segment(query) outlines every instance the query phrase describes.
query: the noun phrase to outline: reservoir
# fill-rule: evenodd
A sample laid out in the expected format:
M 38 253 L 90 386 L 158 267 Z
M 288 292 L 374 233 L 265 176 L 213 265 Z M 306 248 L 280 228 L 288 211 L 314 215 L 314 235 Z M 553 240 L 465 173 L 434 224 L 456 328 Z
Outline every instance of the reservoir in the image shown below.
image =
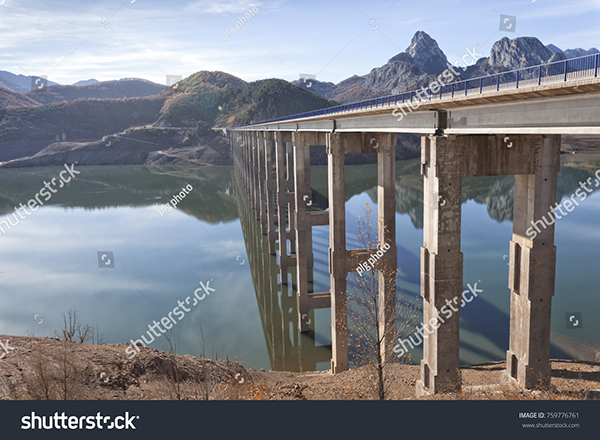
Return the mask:
M 53 194 L 44 205 L 15 223 L 15 207 L 27 204 L 47 181 L 61 172 L 61 167 L 0 169 L 0 220 L 13 220 L 0 234 L 0 335 L 53 336 L 63 327 L 62 312 L 75 309 L 83 322 L 98 328 L 107 343 L 131 343 L 155 329 L 150 347 L 167 351 L 167 342 L 156 324 L 170 322 L 179 353 L 201 355 L 204 334 L 204 356 L 235 360 L 250 368 L 295 371 L 325 370 L 330 367 L 330 309 L 311 310 L 310 332 L 301 335 L 297 330 L 296 296 L 292 286 L 280 286 L 275 257 L 264 252 L 264 237 L 232 167 L 181 168 L 168 166 L 75 166 L 80 173 Z M 508 346 L 509 321 L 508 256 L 512 230 L 513 176 L 463 179 L 462 250 L 464 257 L 464 286 L 476 284 L 482 292 L 461 310 L 461 364 L 472 364 L 505 359 Z M 593 192 L 571 212 L 556 221 L 555 243 L 557 248 L 556 286 L 552 310 L 551 358 L 578 358 L 582 348 L 600 345 L 600 270 L 600 188 L 591 185 Z M 398 294 L 403 304 L 420 306 L 420 250 L 423 238 L 423 185 L 419 159 L 396 162 L 396 239 L 400 274 Z M 377 187 L 376 165 L 346 166 L 346 196 L 347 248 L 358 248 L 358 221 L 368 203 L 376 213 Z M 557 186 L 557 202 L 568 198 L 600 168 L 598 155 L 563 155 Z M 315 291 L 328 291 L 328 227 L 315 227 L 313 233 Z M 312 166 L 313 210 L 327 209 L 327 167 Z M 185 188 L 185 196 L 168 212 L 164 206 Z M 421 346 L 412 350 L 412 362 L 420 362 Z M 123 360 L 130 358 L 123 344 Z

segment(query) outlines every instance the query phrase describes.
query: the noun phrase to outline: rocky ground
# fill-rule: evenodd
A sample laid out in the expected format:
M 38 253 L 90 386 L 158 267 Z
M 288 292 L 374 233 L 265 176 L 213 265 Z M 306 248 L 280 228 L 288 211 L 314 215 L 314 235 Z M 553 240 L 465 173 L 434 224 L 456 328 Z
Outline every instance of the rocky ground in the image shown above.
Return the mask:
M 171 354 L 148 348 L 142 350 L 132 360 L 125 354 L 126 344 L 96 345 L 67 342 L 52 338 L 0 336 L 0 340 L 8 349 L 0 351 L 4 355 L 0 362 L 0 399 L 40 399 L 131 400 L 220 399 L 299 400 L 360 400 L 377 398 L 371 372 L 367 366 L 334 375 L 329 372 L 312 372 L 300 373 L 246 369 L 238 363 L 227 360 L 212 360 L 186 355 Z M 481 365 L 462 367 L 463 392 L 438 395 L 429 398 L 454 400 L 477 399 L 598 399 L 600 392 L 600 362 L 552 360 L 552 387 L 541 391 L 523 391 L 500 384 L 505 362 L 493 362 Z M 420 374 L 418 365 L 396 365 L 390 368 L 386 382 L 389 386 L 387 399 L 415 399 L 415 386 Z

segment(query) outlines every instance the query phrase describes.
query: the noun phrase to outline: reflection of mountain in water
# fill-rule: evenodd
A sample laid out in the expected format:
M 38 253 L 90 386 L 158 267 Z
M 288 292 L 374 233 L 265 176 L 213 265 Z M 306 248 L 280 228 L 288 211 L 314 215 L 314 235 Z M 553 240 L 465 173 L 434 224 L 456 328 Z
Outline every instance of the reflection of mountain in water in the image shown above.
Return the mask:
M 195 189 L 176 207 L 201 220 L 212 223 L 227 222 L 238 219 L 237 204 L 233 196 L 233 168 L 224 166 L 188 168 L 164 166 L 120 165 L 116 166 L 88 166 L 74 167 L 82 173 L 65 188 L 59 190 L 46 204 L 50 206 L 81 207 L 88 209 L 102 209 L 121 206 L 150 206 L 161 203 L 166 203 L 189 183 Z M 499 222 L 512 221 L 514 176 L 492 176 L 463 179 L 463 204 L 472 199 L 477 203 L 486 205 L 489 216 Z M 0 171 L 0 214 L 9 214 L 21 203 L 26 204 L 44 185 L 44 181 L 51 181 L 63 168 L 30 168 L 7 169 Z M 403 214 L 408 214 L 414 226 L 423 229 L 423 179 L 420 173 L 420 163 L 419 158 L 396 162 L 396 212 Z M 376 164 L 346 166 L 346 201 L 365 191 L 375 204 L 377 197 L 377 169 Z M 562 165 L 557 182 L 557 201 L 579 189 L 579 181 L 584 182 L 591 176 L 594 189 L 595 176 L 589 167 L 574 168 L 577 164 Z M 312 166 L 312 180 L 314 209 L 327 209 L 327 166 Z M 563 162 L 571 158 L 563 156 Z
M 477 203 L 486 205 L 489 217 L 499 222 L 512 221 L 513 215 L 514 176 L 490 176 L 486 177 L 475 177 L 463 179 L 462 204 L 472 199 Z M 416 159 L 396 162 L 396 212 L 409 215 L 414 226 L 423 229 L 423 179 L 420 173 L 420 161 Z M 572 195 L 579 187 L 579 182 L 584 182 L 591 177 L 592 183 L 591 188 L 595 188 L 595 177 L 593 173 L 584 169 L 573 168 L 574 164 L 570 166 L 562 166 L 557 179 L 557 194 L 556 201 L 560 202 L 563 197 Z M 375 204 L 377 197 L 376 176 L 374 177 L 369 173 L 358 173 L 353 171 L 351 175 L 356 179 L 352 181 L 355 187 L 365 188 L 366 192 Z M 351 198 L 354 194 L 346 186 L 346 199 Z M 569 158 L 562 156 L 563 161 Z M 349 181 L 347 172 L 346 181 Z M 373 185 L 366 188 L 369 184 Z
M 233 167 L 211 167 L 183 168 L 168 166 L 154 166 L 122 165 L 120 166 L 88 166 L 74 167 L 80 174 L 64 188 L 60 189 L 44 204 L 49 206 L 80 207 L 87 209 L 103 209 L 122 206 L 140 207 L 166 203 L 185 186 L 190 184 L 194 190 L 178 204 L 177 208 L 201 220 L 211 223 L 228 222 L 238 218 L 236 201 L 232 195 L 233 181 Z M 0 171 L 0 214 L 9 214 L 21 203 L 26 204 L 44 185 L 44 181 L 48 182 L 60 172 L 62 168 L 46 168 L 33 168 L 7 169 Z

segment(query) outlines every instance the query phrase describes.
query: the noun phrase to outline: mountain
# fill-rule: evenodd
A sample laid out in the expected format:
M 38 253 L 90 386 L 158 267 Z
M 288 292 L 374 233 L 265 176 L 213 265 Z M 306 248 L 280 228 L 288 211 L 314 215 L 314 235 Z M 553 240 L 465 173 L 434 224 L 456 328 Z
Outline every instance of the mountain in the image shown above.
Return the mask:
M 95 79 L 90 79 L 88 80 L 82 80 L 77 82 L 72 85 L 75 86 L 80 86 L 92 84 L 100 82 L 99 81 Z
M 292 81 L 293 84 L 325 98 L 342 103 L 354 102 L 397 93 L 425 86 L 447 68 L 448 62 L 447 58 L 434 39 L 422 31 L 418 31 L 413 36 L 410 44 L 405 51 L 394 56 L 384 65 L 373 69 L 367 74 L 359 76 L 355 75 L 336 84 L 314 80 L 304 80 Z
M 39 106 L 40 104 L 32 99 L 10 90 L 5 88 L 0 88 L 0 108 L 19 107 L 24 107 Z
M 598 49 L 594 48 L 588 49 L 590 50 L 585 50 L 581 48 L 577 48 L 575 49 L 568 49 L 564 51 L 564 53 L 568 59 L 570 59 L 600 53 Z
M 415 64 L 424 72 L 438 74 L 438 75 L 448 68 L 448 61 L 445 55 L 438 45 L 437 42 L 426 33 L 418 30 L 412 38 L 410 46 L 406 49 L 405 53 L 411 56 L 412 60 L 405 60 Z
M 435 40 L 422 30 L 414 34 L 407 49 L 389 59 L 387 63 L 371 70 L 368 74 L 352 76 L 337 84 L 312 80 L 300 80 L 291 83 L 325 98 L 342 103 L 348 103 L 425 87 L 448 67 L 448 59 Z M 471 78 L 493 74 L 504 71 L 518 69 L 598 52 L 595 48 L 589 50 L 577 49 L 563 51 L 552 44 L 545 46 L 539 39 L 532 37 L 520 37 L 513 39 L 505 37 L 493 44 L 488 57 L 479 58 L 474 65 L 468 66 L 461 74 L 461 78 Z
M 545 46 L 553 53 L 560 52 L 562 52 L 562 49 L 561 49 L 556 46 L 552 44 L 549 44 Z
M 553 52 L 538 39 L 534 37 L 520 37 L 513 39 L 504 37 L 492 46 L 489 57 L 480 58 L 475 65 L 469 66 L 463 76 L 470 78 L 494 74 L 505 71 L 519 69 L 532 66 L 559 61 L 566 59 L 565 55 L 561 52 Z
M 24 93 L 29 92 L 32 88 L 32 76 L 20 75 L 22 74 L 17 75 L 7 71 L 0 71 L 0 87 L 2 87 L 18 93 Z M 56 83 L 48 80 L 47 85 L 59 85 Z
M 165 89 L 166 87 L 143 79 L 121 79 L 121 80 L 101 82 L 80 86 L 72 85 L 57 85 L 33 90 L 23 95 L 43 104 L 50 104 L 63 101 L 72 102 L 78 99 L 117 99 L 146 97 L 156 95 Z
M 562 50 L 553 44 L 550 44 L 546 46 L 552 53 L 561 52 L 565 55 L 567 59 L 576 58 L 595 54 L 600 53 L 599 49 L 593 48 L 586 50 L 581 48 L 571 49 Z

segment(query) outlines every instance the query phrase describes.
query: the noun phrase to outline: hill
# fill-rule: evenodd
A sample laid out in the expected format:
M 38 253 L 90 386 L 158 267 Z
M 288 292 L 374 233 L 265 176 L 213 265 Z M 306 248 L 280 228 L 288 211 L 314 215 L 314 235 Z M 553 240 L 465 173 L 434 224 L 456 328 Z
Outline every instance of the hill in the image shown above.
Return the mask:
M 28 97 L 12 91 L 8 89 L 0 87 L 0 108 L 19 107 L 24 107 L 39 106 L 40 104 L 36 101 Z
M 80 86 L 70 85 L 65 86 L 61 85 L 51 86 L 40 89 L 33 90 L 24 94 L 24 96 L 42 104 L 46 105 L 58 102 L 72 102 L 78 99 L 118 99 L 146 97 L 156 95 L 165 89 L 165 86 L 141 79 L 122 79 L 122 80 L 99 82 Z
M 57 136 L 70 139 L 98 139 L 104 136 L 133 126 L 149 124 L 155 121 L 164 102 L 164 98 L 156 97 L 136 98 L 100 100 L 86 100 L 82 99 L 68 103 L 64 102 L 36 107 L 28 107 L 0 109 L 0 141 L 54 140 Z
M 338 103 L 330 101 L 280 79 L 268 79 L 246 84 L 242 86 L 233 87 L 223 91 L 222 99 L 223 103 L 223 110 L 215 120 L 215 124 L 219 126 L 242 125 L 254 122 L 276 118 L 332 106 Z
M 1 166 L 8 167 L 53 165 L 76 158 L 79 164 L 161 163 L 178 164 L 231 164 L 228 145 L 222 138 L 216 139 L 210 127 L 238 125 L 256 120 L 269 119 L 330 106 L 337 104 L 322 98 L 282 80 L 272 79 L 248 83 L 227 73 L 201 71 L 154 96 L 122 99 L 80 99 L 35 107 L 12 108 L 0 110 L 0 142 L 47 140 L 32 156 L 17 155 Z M 72 90 L 73 86 L 61 86 L 33 92 L 25 96 L 42 96 L 52 100 L 52 90 Z M 92 88 L 98 84 L 78 88 Z M 109 141 L 111 148 L 106 148 Z

